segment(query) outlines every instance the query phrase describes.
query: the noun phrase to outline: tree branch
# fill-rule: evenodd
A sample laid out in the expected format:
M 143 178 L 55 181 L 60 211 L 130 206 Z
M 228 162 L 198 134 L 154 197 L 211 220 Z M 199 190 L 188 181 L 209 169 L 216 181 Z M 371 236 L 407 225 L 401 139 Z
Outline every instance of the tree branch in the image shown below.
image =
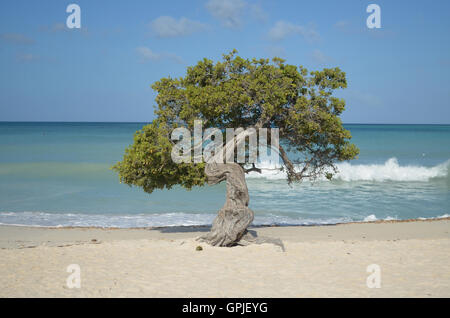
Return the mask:
M 259 172 L 257 173 L 262 173 L 261 169 L 256 167 L 254 163 L 252 163 L 252 168 L 248 169 L 244 169 L 244 172 L 247 173 L 254 171 Z

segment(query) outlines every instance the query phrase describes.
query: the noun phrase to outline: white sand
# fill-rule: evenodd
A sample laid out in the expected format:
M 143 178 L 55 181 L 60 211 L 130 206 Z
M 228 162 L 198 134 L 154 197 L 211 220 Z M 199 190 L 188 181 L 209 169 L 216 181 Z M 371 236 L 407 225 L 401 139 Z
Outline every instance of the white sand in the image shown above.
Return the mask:
M 423 222 L 404 222 L 369 224 L 354 224 L 314 227 L 277 227 L 256 229 L 258 235 L 282 238 L 286 249 L 285 253 L 277 246 L 267 244 L 228 248 L 218 248 L 199 243 L 194 240 L 200 233 L 195 229 L 149 230 L 55 229 L 0 226 L 0 297 L 244 297 L 450 297 L 450 220 Z M 79 264 L 81 269 L 81 288 L 70 289 L 66 286 L 67 268 L 71 264 Z M 379 264 L 381 271 L 381 288 L 368 288 L 365 281 L 369 275 L 366 271 L 369 264 Z M 203 251 L 195 251 L 199 244 L 203 247 Z

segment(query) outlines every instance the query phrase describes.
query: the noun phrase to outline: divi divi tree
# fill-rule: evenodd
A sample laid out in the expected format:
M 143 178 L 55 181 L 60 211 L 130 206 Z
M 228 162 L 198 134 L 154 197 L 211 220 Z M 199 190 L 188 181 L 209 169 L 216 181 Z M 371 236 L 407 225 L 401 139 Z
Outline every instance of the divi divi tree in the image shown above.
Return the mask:
M 267 128 L 269 143 L 271 138 L 271 128 L 278 128 L 280 142 L 278 148 L 280 167 L 286 174 L 288 183 L 300 182 L 305 179 L 314 180 L 323 175 L 330 179 L 336 171 L 336 162 L 353 159 L 358 155 L 359 149 L 350 142 L 351 134 L 343 127 L 340 116 L 345 107 L 345 100 L 333 96 L 333 91 L 347 87 L 346 75 L 338 68 L 327 68 L 320 71 L 308 72 L 304 67 L 286 64 L 282 58 L 264 59 L 243 59 L 234 50 L 217 63 L 205 58 L 188 69 L 185 76 L 178 78 L 165 77 L 151 85 L 157 93 L 154 121 L 135 133 L 133 144 L 127 148 L 122 161 L 113 166 L 123 183 L 140 187 L 146 192 L 151 193 L 156 189 L 169 189 L 177 185 L 188 188 L 227 181 L 226 201 L 213 223 L 211 231 L 199 239 L 216 246 L 230 246 L 250 243 L 252 239 L 247 229 L 253 220 L 254 213 L 248 208 L 249 196 L 245 179 L 246 172 L 254 171 L 261 172 L 257 165 L 233 162 L 185 162 L 177 163 L 172 160 L 171 152 L 176 143 L 171 137 L 171 133 L 177 128 L 183 127 L 193 132 L 194 121 L 201 120 L 204 128 L 217 128 L 225 133 L 226 128 L 260 129 Z

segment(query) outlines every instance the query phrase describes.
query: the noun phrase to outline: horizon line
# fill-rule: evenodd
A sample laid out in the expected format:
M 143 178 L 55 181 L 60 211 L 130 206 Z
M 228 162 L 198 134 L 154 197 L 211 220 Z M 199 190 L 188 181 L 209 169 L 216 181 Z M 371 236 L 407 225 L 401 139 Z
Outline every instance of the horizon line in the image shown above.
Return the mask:
M 90 123 L 119 124 L 148 124 L 153 121 L 16 121 L 0 120 L 0 123 Z M 450 123 L 372 123 L 350 122 L 344 122 L 343 125 L 450 125 Z

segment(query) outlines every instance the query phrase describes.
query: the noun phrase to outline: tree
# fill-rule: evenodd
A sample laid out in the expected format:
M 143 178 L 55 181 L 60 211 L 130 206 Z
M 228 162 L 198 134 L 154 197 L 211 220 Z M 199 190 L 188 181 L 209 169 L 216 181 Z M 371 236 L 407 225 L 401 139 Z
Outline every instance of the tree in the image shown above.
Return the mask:
M 244 163 L 175 163 L 170 156 L 175 143 L 171 139 L 171 133 L 175 128 L 184 127 L 192 131 L 196 120 L 201 119 L 204 128 L 215 127 L 223 131 L 227 128 L 279 128 L 280 145 L 278 149 L 282 167 L 286 172 L 288 183 L 299 182 L 306 178 L 314 180 L 324 174 L 329 180 L 337 170 L 334 163 L 355 158 L 360 150 L 349 142 L 351 135 L 343 126 L 339 116 L 344 111 L 345 100 L 333 97 L 333 91 L 347 86 L 346 75 L 338 68 L 326 69 L 309 73 L 305 68 L 287 64 L 282 58 L 264 59 L 244 59 L 236 55 L 237 50 L 223 56 L 223 61 L 215 63 L 207 58 L 188 68 L 184 78 L 162 78 L 151 86 L 157 93 L 156 101 L 158 106 L 155 112 L 156 120 L 135 133 L 133 144 L 127 148 L 122 161 L 113 166 L 123 183 L 141 187 L 149 193 L 156 189 L 171 189 L 175 184 L 190 189 L 195 186 L 202 186 L 206 183 L 214 184 L 227 180 L 227 197 L 225 205 L 218 213 L 210 232 L 199 239 L 217 246 L 228 246 L 247 243 L 253 239 L 248 233 L 247 228 L 253 220 L 253 213 L 248 207 L 249 197 L 244 175 L 250 171 L 261 171 L 254 165 L 249 170 Z M 293 159 L 291 153 L 299 154 Z M 271 137 L 269 132 L 268 143 Z

